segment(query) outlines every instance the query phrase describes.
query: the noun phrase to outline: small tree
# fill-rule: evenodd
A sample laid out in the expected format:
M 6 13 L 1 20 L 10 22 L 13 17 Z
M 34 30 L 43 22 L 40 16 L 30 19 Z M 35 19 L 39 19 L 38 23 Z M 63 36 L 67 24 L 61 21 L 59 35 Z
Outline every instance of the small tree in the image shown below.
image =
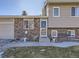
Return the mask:
M 22 11 L 22 15 L 25 16 L 27 15 L 26 11 Z

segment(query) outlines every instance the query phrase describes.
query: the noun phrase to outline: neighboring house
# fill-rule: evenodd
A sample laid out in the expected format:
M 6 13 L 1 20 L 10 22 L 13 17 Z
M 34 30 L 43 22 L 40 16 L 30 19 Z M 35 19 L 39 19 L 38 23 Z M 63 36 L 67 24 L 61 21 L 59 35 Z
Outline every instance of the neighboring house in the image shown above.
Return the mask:
M 27 16 L 29 15 L 25 16 L 0 16 L 0 39 L 21 39 L 25 37 L 26 37 L 31 40 L 32 39 L 36 39 L 34 38 L 39 37 L 39 41 L 50 41 L 51 39 L 55 40 L 54 39 L 57 41 L 73 40 L 78 40 L 79 38 L 79 0 L 46 0 L 42 11 L 42 16 Z M 27 34 L 24 33 L 27 31 Z

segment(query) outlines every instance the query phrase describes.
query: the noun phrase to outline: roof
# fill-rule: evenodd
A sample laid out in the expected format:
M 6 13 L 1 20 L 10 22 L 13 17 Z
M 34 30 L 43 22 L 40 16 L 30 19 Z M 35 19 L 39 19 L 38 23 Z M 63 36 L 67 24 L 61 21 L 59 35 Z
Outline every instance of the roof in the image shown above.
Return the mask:
M 44 7 L 48 5 L 46 4 L 53 3 L 79 3 L 79 0 L 45 0 L 44 5 Z
M 46 3 L 79 3 L 79 0 L 46 0 Z
M 15 16 L 17 15 L 13 16 L 7 16 L 9 15 L 5 16 L 0 16 L 0 18 L 28 18 L 26 19 L 31 18 L 29 19 L 34 18 L 49 18 L 46 16 Z

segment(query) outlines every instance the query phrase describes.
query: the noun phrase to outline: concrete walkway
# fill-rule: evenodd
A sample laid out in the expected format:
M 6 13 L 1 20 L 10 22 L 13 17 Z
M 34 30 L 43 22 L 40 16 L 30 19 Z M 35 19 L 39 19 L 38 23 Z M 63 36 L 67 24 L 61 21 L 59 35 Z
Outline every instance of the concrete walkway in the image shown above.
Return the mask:
M 65 48 L 72 46 L 78 46 L 79 44 L 79 42 L 62 42 L 58 43 L 50 42 L 14 42 L 7 44 L 1 47 L 0 48 L 0 58 L 3 53 L 7 48 L 16 47 L 22 47 L 35 46 L 52 46 Z
M 34 46 L 51 46 L 62 47 L 67 48 L 65 47 L 75 46 L 79 45 L 79 42 L 62 42 L 58 43 L 50 42 L 13 42 L 15 43 L 11 43 L 4 46 L 2 47 L 4 48 L 17 47 L 21 47 Z

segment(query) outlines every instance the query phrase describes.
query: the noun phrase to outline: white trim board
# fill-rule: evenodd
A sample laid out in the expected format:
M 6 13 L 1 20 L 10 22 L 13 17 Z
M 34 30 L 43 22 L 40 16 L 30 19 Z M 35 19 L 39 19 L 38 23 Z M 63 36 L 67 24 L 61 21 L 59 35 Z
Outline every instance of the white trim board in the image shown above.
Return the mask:
M 47 37 L 47 20 L 45 19 L 40 19 L 40 37 Z M 41 21 L 46 21 L 46 28 L 41 28 Z M 46 29 L 46 35 L 41 35 L 41 31 L 42 29 Z

